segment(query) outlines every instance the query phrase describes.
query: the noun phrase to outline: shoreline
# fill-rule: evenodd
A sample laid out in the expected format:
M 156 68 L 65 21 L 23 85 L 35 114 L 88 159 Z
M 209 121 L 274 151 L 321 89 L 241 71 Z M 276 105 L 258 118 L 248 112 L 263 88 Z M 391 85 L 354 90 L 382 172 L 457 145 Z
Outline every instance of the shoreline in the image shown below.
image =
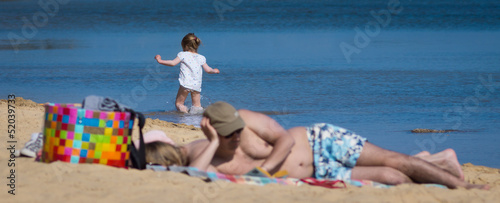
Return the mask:
M 274 185 L 258 186 L 221 182 L 206 183 L 199 179 L 179 173 L 130 170 L 122 169 L 96 164 L 72 164 L 61 162 L 56 162 L 49 164 L 36 162 L 31 158 L 15 158 L 15 167 L 11 167 L 7 165 L 10 155 L 7 144 L 8 138 L 4 135 L 0 140 L 3 149 L 0 155 L 0 159 L 3 163 L 0 172 L 3 177 L 7 177 L 11 174 L 15 175 L 15 196 L 9 194 L 8 178 L 4 181 L 0 197 L 8 202 L 33 202 L 67 200 L 81 202 L 98 199 L 113 202 L 130 202 L 139 200 L 147 202 L 173 201 L 188 202 L 198 201 L 205 202 L 254 202 L 259 201 L 282 202 L 327 201 L 352 201 L 403 202 L 494 202 L 500 199 L 500 169 L 474 165 L 469 162 L 461 166 L 464 171 L 466 181 L 476 184 L 490 184 L 490 191 L 458 189 L 453 190 L 431 187 L 415 184 L 400 185 L 386 189 L 367 187 L 358 188 L 351 186 L 345 189 L 330 189 L 313 186 L 290 186 Z M 18 97 L 16 101 L 16 138 L 16 149 L 21 149 L 30 138 L 30 133 L 41 132 L 44 116 L 44 109 L 42 105 L 35 102 Z M 148 118 L 143 132 L 155 129 L 164 131 L 174 142 L 181 145 L 204 137 L 200 129 L 193 126 L 179 124 Z M 0 107 L 2 114 L 0 121 L 0 130 L 5 133 L 8 121 L 6 116 L 7 105 L 5 100 L 0 100 Z M 133 134 L 134 140 L 138 135 L 138 129 L 134 128 Z M 15 169 L 15 173 L 9 171 Z

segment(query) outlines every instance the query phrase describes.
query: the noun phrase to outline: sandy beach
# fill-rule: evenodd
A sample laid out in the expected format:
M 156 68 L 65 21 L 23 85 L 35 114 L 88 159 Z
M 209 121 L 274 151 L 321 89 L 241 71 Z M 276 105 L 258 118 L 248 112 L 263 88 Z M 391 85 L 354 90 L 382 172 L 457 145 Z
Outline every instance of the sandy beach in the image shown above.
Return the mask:
M 56 162 L 49 164 L 36 162 L 31 158 L 15 158 L 15 167 L 8 167 L 10 155 L 8 148 L 8 135 L 4 133 L 0 139 L 2 150 L 0 154 L 0 172 L 2 179 L 1 196 L 2 202 L 59 202 L 65 200 L 73 202 L 86 202 L 94 200 L 109 202 L 307 202 L 457 202 L 497 202 L 500 197 L 500 170 L 468 163 L 462 165 L 466 181 L 477 184 L 489 184 L 492 188 L 488 191 L 472 189 L 468 190 L 461 188 L 452 190 L 413 184 L 402 185 L 386 189 L 349 186 L 345 189 L 330 189 L 306 185 L 300 186 L 290 186 L 276 185 L 256 186 L 223 182 L 206 183 L 199 179 L 182 174 L 171 172 L 156 172 L 148 170 L 144 171 L 122 169 L 94 164 L 71 164 L 60 162 Z M 25 100 L 18 97 L 16 101 L 15 121 L 16 149 L 21 149 L 29 139 L 31 133 L 41 132 L 44 114 L 44 109 L 42 105 L 29 100 Z M 147 119 L 144 131 L 154 130 L 162 130 L 177 143 L 181 145 L 204 137 L 201 131 L 197 127 L 157 120 Z M 8 124 L 7 117 L 7 105 L 5 100 L 0 100 L 0 131 L 5 133 Z M 11 174 L 15 174 L 15 196 L 8 193 L 11 188 L 7 185 Z M 137 137 L 138 133 L 136 128 L 132 136 Z M 10 169 L 15 169 L 15 173 L 11 173 Z

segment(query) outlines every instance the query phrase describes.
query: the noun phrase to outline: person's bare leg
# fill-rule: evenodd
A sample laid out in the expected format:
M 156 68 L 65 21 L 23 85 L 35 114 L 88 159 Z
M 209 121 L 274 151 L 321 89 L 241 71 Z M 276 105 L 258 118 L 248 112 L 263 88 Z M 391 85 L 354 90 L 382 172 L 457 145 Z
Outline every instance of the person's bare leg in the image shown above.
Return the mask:
M 399 153 L 383 149 L 368 142 L 366 142 L 360 156 L 357 161 L 356 166 L 385 166 L 393 168 L 401 172 L 416 182 L 421 183 L 435 183 L 447 186 L 447 187 L 452 188 L 462 187 L 469 188 L 488 189 L 489 185 L 476 185 L 467 183 L 463 181 L 444 170 L 434 165 L 419 158 L 413 157 Z
M 419 152 L 419 153 L 414 155 L 414 157 L 422 158 L 423 157 L 431 155 L 428 151 L 421 151 L 423 152 Z
M 375 181 L 381 183 L 392 185 L 396 185 L 406 183 L 412 183 L 413 181 L 407 176 L 401 172 L 395 169 L 389 167 L 377 166 L 372 167 L 366 166 L 355 166 L 352 170 L 351 177 L 352 179 L 369 180 Z
M 447 149 L 440 152 L 433 154 L 423 152 L 421 152 L 415 155 L 414 156 L 424 160 L 433 164 L 449 172 L 455 176 L 462 180 L 464 180 L 464 174 L 460 164 L 459 164 L 456 153 L 453 149 Z
M 200 92 L 194 91 L 191 92 L 192 106 L 198 107 L 201 107 L 201 97 Z
M 184 87 L 180 86 L 179 85 L 179 89 L 176 97 L 176 101 L 175 103 L 177 110 L 184 113 L 188 113 L 188 109 L 184 104 L 185 101 L 189 93 Z

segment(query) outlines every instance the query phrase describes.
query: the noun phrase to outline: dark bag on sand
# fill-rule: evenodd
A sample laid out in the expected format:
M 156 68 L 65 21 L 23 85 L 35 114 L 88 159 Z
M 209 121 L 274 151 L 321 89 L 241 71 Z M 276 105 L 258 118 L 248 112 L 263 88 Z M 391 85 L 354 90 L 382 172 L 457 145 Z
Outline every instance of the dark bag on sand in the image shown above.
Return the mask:
M 96 163 L 119 167 L 127 168 L 130 160 L 132 168 L 145 169 L 145 150 L 142 129 L 145 123 L 145 119 L 142 114 L 120 104 L 113 99 L 94 96 L 88 96 L 82 103 L 82 108 L 78 107 L 74 104 L 58 104 L 50 103 L 45 105 L 46 110 L 45 117 L 44 142 L 41 160 L 44 162 L 61 161 L 73 163 Z M 139 119 L 140 145 L 139 151 L 132 143 L 131 136 L 135 117 Z

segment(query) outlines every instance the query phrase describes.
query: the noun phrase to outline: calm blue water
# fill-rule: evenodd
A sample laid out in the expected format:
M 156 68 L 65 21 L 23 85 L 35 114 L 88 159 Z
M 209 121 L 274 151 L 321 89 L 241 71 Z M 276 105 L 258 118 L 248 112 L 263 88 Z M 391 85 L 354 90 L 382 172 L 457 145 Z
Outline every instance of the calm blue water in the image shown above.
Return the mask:
M 224 100 L 238 107 L 266 113 L 287 128 L 319 122 L 329 122 L 355 131 L 382 147 L 409 154 L 422 150 L 434 152 L 452 147 L 458 152 L 459 161 L 500 168 L 500 52 L 500 1 L 402 1 L 388 6 L 389 1 L 222 1 L 122 1 L 70 1 L 44 8 L 35 1 L 0 1 L 0 97 L 10 94 L 40 102 L 79 103 L 86 96 L 92 94 L 113 97 L 153 118 L 196 125 L 201 119 L 199 115 L 183 115 L 175 112 L 174 102 L 178 87 L 178 67 L 158 66 L 153 57 L 158 53 L 164 58 L 174 58 L 180 50 L 180 41 L 186 33 L 193 32 L 204 41 L 199 52 L 207 57 L 207 64 L 222 71 L 219 75 L 203 75 L 202 105 L 206 107 L 215 101 Z M 408 131 L 415 128 L 454 129 L 462 132 L 439 134 L 413 134 Z

